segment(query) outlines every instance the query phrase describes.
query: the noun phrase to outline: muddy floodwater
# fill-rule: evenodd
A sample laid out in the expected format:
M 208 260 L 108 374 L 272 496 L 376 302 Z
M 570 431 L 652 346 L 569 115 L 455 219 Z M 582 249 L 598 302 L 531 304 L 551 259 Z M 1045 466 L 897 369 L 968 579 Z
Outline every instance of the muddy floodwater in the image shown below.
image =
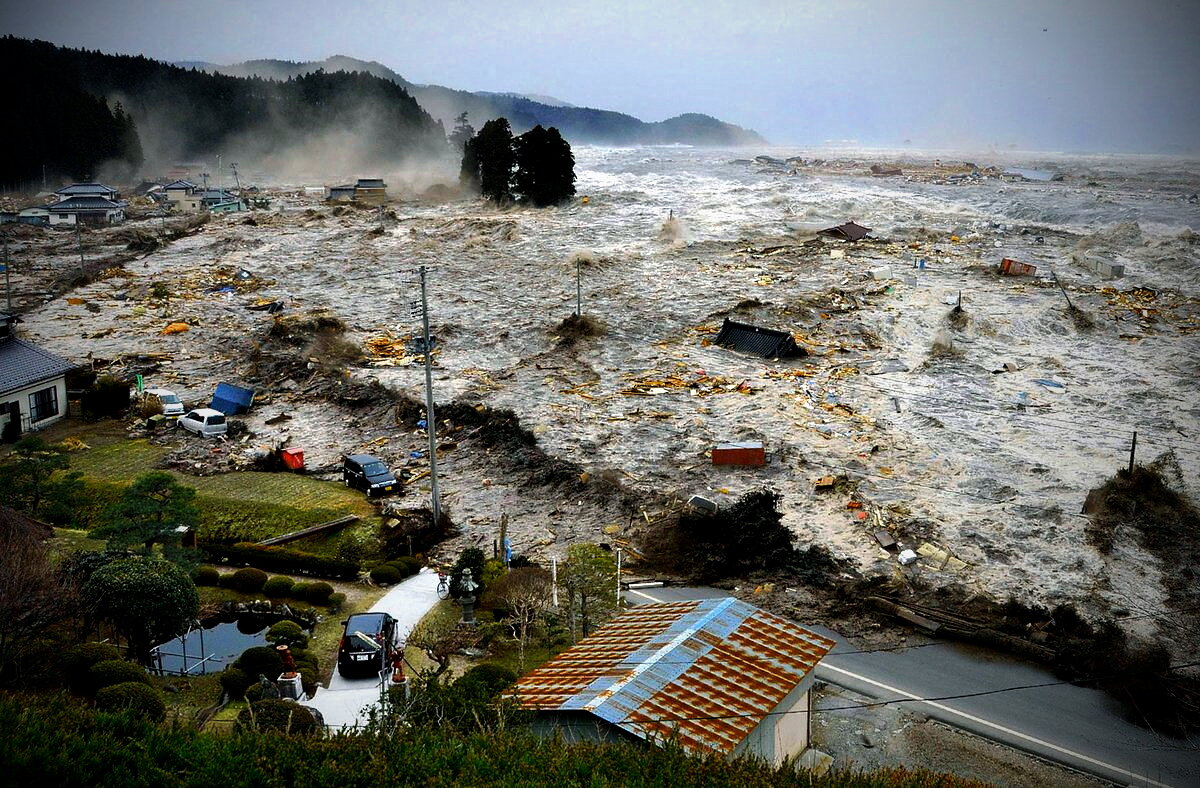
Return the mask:
M 1184 491 L 1196 498 L 1200 466 L 1200 162 L 1142 157 L 803 151 L 723 151 L 682 148 L 607 149 L 576 148 L 579 199 L 558 209 L 498 208 L 476 201 L 395 200 L 388 214 L 332 207 L 298 184 L 270 186 L 271 210 L 216 217 L 200 231 L 127 263 L 124 269 L 46 303 L 26 303 L 23 330 L 50 350 L 78 361 L 162 354 L 148 384 L 174 387 L 188 404 L 205 402 L 217 380 L 248 380 L 250 359 L 275 317 L 247 307 L 278 299 L 286 316 L 326 311 L 345 321 L 347 340 L 373 350 L 348 373 L 421 399 L 425 375 L 412 346 L 419 266 L 427 266 L 437 402 L 465 401 L 514 410 L 545 452 L 649 494 L 702 495 L 723 504 L 764 485 L 783 493 L 784 521 L 802 545 L 819 543 L 869 574 L 906 572 L 1040 605 L 1074 601 L 1084 612 L 1163 610 L 1160 560 L 1125 538 L 1106 556 L 1088 547 L 1080 511 L 1087 493 L 1127 463 L 1135 429 L 1139 462 L 1174 451 Z M 463 442 L 446 446 L 440 460 L 444 501 L 464 531 L 453 545 L 490 544 L 505 512 L 515 553 L 561 556 L 572 541 L 618 539 L 632 524 L 615 506 L 511 477 L 489 453 Z M 426 467 L 425 438 L 414 423 L 365 422 L 350 410 L 307 395 L 304 375 L 262 385 L 260 403 L 244 420 L 254 435 L 248 446 L 288 436 L 314 467 L 334 462 L 344 451 L 369 450 L 415 473 Z M 712 344 L 725 318 L 791 332 L 807 356 L 777 362 Z M 69 234 L 50 231 L 17 243 L 17 279 L 77 264 Z M 764 467 L 712 466 L 710 448 L 725 441 L 762 441 L 769 461 Z M 554 329 L 576 309 L 578 271 L 582 311 L 604 325 L 599 335 L 564 344 Z M 814 231 L 851 220 L 871 228 L 871 237 L 855 244 L 822 237 Z M 904 570 L 871 534 L 884 529 L 922 557 Z M 1004 257 L 1037 267 L 1031 276 L 1000 275 Z M 821 493 L 815 480 L 845 476 L 849 485 Z M 422 503 L 428 479 L 411 486 L 405 503 Z M 1036 180 L 1000 174 L 1010 166 L 1039 174 Z M 901 175 L 871 175 L 876 162 L 901 169 Z M 155 281 L 170 287 L 169 302 L 151 295 Z M 184 333 L 162 334 L 172 320 L 189 324 Z M 1152 630 L 1160 619 L 1147 616 L 1131 626 Z

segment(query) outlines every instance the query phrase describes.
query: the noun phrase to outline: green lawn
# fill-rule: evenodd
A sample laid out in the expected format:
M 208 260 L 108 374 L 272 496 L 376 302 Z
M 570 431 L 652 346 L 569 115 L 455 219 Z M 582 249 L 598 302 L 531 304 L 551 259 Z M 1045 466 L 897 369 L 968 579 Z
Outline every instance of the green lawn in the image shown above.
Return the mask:
M 364 519 L 362 526 L 375 527 L 378 521 L 374 508 L 362 494 L 337 484 L 294 474 L 245 471 L 199 477 L 171 471 L 179 480 L 197 491 L 196 502 L 201 511 L 200 537 L 210 539 L 256 541 L 325 522 L 349 514 L 356 514 Z M 146 441 L 125 439 L 110 430 L 81 424 L 74 434 L 91 447 L 71 453 L 71 469 L 82 472 L 88 493 L 87 515 L 94 517 L 138 475 L 153 470 L 169 450 Z M 330 554 L 336 551 L 340 533 L 291 544 L 294 549 Z

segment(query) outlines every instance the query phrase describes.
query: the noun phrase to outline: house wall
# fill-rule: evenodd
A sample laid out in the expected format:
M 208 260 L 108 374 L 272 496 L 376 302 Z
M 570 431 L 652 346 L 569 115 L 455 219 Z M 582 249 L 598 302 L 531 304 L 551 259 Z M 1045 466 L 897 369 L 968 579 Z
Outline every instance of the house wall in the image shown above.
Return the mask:
M 52 226 L 73 226 L 76 222 L 76 214 L 72 213 L 49 213 L 49 224 Z
M 200 207 L 200 202 L 199 198 L 182 190 L 171 190 L 166 192 L 166 200 L 178 210 L 190 212 L 198 211 Z
M 67 407 L 67 396 L 64 375 L 59 377 L 0 395 L 0 403 L 7 405 L 14 402 L 18 403 L 20 415 L 22 422 L 22 432 L 44 428 L 60 420 L 66 415 Z M 56 388 L 58 409 L 55 415 L 34 423 L 30 423 L 31 413 L 29 395 L 50 387 Z M 9 408 L 5 407 L 5 414 L 0 415 L 0 432 L 11 419 Z
M 783 764 L 788 759 L 800 755 L 808 746 L 810 687 L 811 682 L 802 682 L 759 725 L 754 728 L 734 751 L 735 755 L 755 755 L 776 766 Z

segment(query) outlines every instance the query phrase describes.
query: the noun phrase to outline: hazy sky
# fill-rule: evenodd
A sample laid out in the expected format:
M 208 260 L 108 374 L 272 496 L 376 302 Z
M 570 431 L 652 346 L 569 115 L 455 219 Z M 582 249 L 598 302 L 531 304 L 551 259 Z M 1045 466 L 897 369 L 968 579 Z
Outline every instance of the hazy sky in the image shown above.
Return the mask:
M 223 63 L 262 58 L 308 60 L 339 53 L 383 63 L 411 80 L 467 89 L 543 93 L 580 105 L 624 111 L 650 121 L 689 111 L 703 112 L 756 130 L 781 145 L 853 138 L 865 144 L 893 144 L 909 139 L 921 146 L 1013 144 L 1044 150 L 1200 150 L 1200 0 L 827 0 L 818 3 L 763 0 L 669 2 L 604 0 L 441 0 L 437 2 L 389 2 L 237 0 L 58 0 L 52 3 L 0 0 L 0 32 L 110 52 L 141 53 L 163 60 L 202 60 Z

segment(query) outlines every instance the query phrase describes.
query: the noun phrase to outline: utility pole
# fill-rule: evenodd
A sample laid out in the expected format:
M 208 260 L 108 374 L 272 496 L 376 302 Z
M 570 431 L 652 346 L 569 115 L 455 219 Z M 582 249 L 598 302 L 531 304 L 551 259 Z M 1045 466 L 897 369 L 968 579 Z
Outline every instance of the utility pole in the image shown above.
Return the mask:
M 577 304 L 575 313 L 577 317 L 581 317 L 581 260 L 577 255 L 576 264 Z
M 421 285 L 423 334 L 426 386 L 426 428 L 429 441 L 429 451 L 431 490 L 431 506 L 435 527 L 440 521 L 440 501 L 437 472 L 436 445 L 436 420 L 432 387 L 432 364 L 427 291 L 427 269 L 423 264 L 419 269 Z
M 236 186 L 240 196 L 241 189 L 240 182 L 240 178 L 237 170 L 238 162 L 233 162 L 230 164 L 235 180 Z
M 221 164 L 222 154 L 218 153 L 216 156 L 217 160 L 216 185 L 216 189 L 221 189 Z
M 618 547 L 616 550 L 616 604 L 618 609 L 620 608 L 621 596 L 621 577 L 622 555 L 622 549 Z
M 551 558 L 552 590 L 552 604 L 556 609 L 559 607 L 559 603 L 557 579 L 557 558 Z
M 81 279 L 85 276 L 84 261 L 84 256 L 81 237 L 80 219 L 78 213 L 75 216 L 75 225 L 80 261 L 80 277 Z
M 1134 470 L 1135 460 L 1135 456 L 1137 441 L 1137 432 L 1134 430 L 1132 441 L 1129 460 L 1128 473 L 1132 474 Z
M 5 232 L 3 239 L 3 260 L 5 279 L 6 307 L 6 312 L 11 314 L 12 310 L 12 303 L 10 279 L 10 272 L 11 262 L 9 258 L 8 247 L 8 236 Z

